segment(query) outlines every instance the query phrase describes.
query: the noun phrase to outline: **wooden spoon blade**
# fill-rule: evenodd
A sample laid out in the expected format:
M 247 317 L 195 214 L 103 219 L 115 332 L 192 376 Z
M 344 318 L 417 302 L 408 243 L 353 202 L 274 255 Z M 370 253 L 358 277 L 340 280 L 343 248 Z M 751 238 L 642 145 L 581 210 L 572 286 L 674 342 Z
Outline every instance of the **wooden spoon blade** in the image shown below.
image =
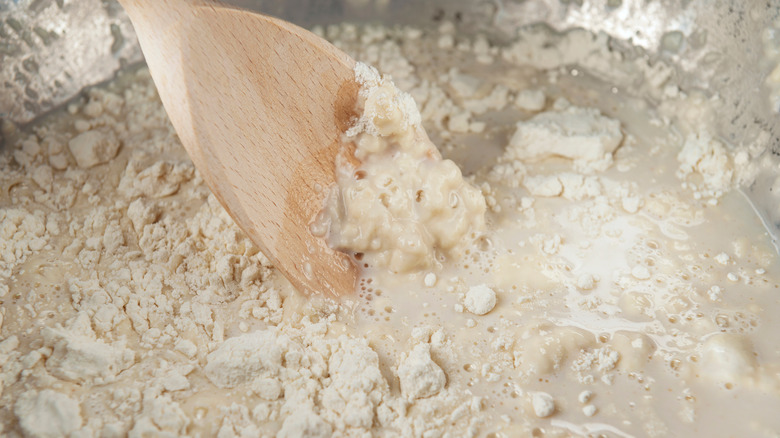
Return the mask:
M 310 224 L 322 207 L 327 188 L 334 182 L 336 157 L 343 148 L 342 136 L 354 112 L 358 89 L 354 79 L 354 60 L 312 33 L 286 22 L 213 2 L 157 1 L 125 0 L 124 4 L 138 32 L 140 42 L 163 103 L 182 142 L 210 188 L 236 222 L 299 290 L 337 295 L 352 292 L 355 286 L 356 270 L 347 256 L 328 247 L 324 240 L 311 236 Z

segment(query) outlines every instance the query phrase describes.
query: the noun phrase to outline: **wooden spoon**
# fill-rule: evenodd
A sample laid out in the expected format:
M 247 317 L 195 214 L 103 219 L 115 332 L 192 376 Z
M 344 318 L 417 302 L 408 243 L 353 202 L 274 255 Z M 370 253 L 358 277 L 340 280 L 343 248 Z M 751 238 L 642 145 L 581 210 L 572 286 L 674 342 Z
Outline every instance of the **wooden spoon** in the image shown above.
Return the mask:
M 336 156 L 345 149 L 341 137 L 353 115 L 359 87 L 354 79 L 354 60 L 321 38 L 290 23 L 208 0 L 120 0 L 134 26 L 153 79 L 165 108 L 180 139 L 210 189 L 239 226 L 298 290 L 309 293 L 328 293 L 335 296 L 353 292 L 356 280 L 356 269 L 347 256 L 328 247 L 325 241 L 310 234 L 310 224 L 322 208 L 327 189 L 335 180 Z

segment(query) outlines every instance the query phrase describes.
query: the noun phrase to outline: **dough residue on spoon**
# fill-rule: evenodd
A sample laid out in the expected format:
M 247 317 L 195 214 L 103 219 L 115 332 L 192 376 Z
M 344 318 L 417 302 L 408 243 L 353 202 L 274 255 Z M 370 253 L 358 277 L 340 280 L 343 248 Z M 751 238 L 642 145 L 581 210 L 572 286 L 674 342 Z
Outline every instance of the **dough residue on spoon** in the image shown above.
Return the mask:
M 368 265 L 385 267 L 394 272 L 411 272 L 432 267 L 439 258 L 458 257 L 467 242 L 473 241 L 485 228 L 486 201 L 480 190 L 466 181 L 457 165 L 450 160 L 444 160 L 421 126 L 421 116 L 412 97 L 398 89 L 389 78 L 381 77 L 373 67 L 358 62 L 355 69 L 356 79 L 361 85 L 358 106 L 361 116 L 347 132 L 345 137 L 356 144 L 355 156 L 363 163 L 358 169 L 343 163 L 338 168 L 337 186 L 330 196 L 325 210 L 313 228 L 317 234 L 327 233 L 332 247 L 353 252 Z

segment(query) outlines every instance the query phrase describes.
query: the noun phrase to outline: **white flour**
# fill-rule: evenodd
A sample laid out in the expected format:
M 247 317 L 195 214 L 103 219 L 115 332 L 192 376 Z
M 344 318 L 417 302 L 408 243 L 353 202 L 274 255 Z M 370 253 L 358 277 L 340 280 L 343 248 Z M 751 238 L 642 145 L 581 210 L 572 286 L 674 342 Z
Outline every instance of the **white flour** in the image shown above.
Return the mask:
M 466 294 L 465 293 L 464 304 L 465 308 L 470 312 L 477 315 L 483 315 L 491 311 L 496 306 L 496 293 L 490 288 L 484 284 L 470 287 Z
M 10 140 L 0 160 L 0 318 L 0 436 L 143 436 L 417 436 L 421 437 L 619 435 L 652 436 L 773 436 L 778 424 L 780 354 L 776 342 L 780 266 L 766 235 L 732 186 L 751 180 L 750 151 L 735 150 L 706 134 L 708 100 L 672 88 L 668 67 L 626 60 L 610 50 L 606 38 L 577 30 L 558 37 L 537 29 L 525 30 L 508 46 L 493 46 L 485 36 L 464 37 L 447 21 L 436 30 L 340 25 L 316 30 L 361 61 L 392 77 L 402 94 L 368 67 L 358 68 L 363 116 L 350 132 L 363 166 L 341 174 L 339 197 L 316 228 L 362 261 L 365 270 L 358 294 L 342 303 L 298 295 L 236 226 L 207 189 L 177 141 L 145 70 L 129 73 L 109 86 L 88 91 L 80 102 L 26 130 L 6 135 Z M 586 75 L 585 70 L 609 79 L 621 75 L 643 79 L 637 89 L 663 101 L 659 111 Z
M 430 352 L 430 345 L 426 344 L 418 344 L 409 354 L 403 358 L 398 368 L 398 373 L 402 394 L 410 399 L 425 398 L 438 394 L 444 387 L 446 383 L 446 376 L 442 369 L 431 359 Z
M 612 163 L 612 154 L 623 140 L 619 121 L 604 117 L 597 109 L 572 106 L 562 99 L 555 102 L 554 110 L 538 114 L 526 121 L 518 122 L 503 158 L 509 160 L 536 161 L 553 156 L 559 156 L 572 159 L 575 169 L 589 172 L 606 170 Z
M 30 436 L 55 438 L 68 435 L 80 429 L 83 421 L 81 417 L 78 403 L 74 400 L 59 392 L 48 390 L 39 392 L 29 391 L 20 395 L 15 405 L 14 412 L 19 420 L 19 425 L 23 433 Z

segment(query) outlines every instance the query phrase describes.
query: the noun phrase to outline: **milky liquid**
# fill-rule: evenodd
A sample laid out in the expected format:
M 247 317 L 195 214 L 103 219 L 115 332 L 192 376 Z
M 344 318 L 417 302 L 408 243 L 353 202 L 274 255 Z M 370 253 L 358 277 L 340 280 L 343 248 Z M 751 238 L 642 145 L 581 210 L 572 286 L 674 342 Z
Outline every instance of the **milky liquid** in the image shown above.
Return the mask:
M 620 121 L 629 138 L 617 152 L 613 166 L 598 177 L 630 185 L 643 204 L 636 213 L 622 209 L 618 198 L 573 200 L 535 197 L 531 207 L 519 207 L 527 191 L 494 185 L 502 211 L 487 214 L 491 229 L 459 262 L 445 262 L 433 288 L 424 284 L 425 273 L 405 276 L 391 275 L 379 268 L 367 268 L 355 323 L 384 359 L 391 362 L 419 340 L 410 341 L 414 328 L 427 327 L 442 331 L 455 348 L 442 348 L 438 360 L 448 377 L 449 391 L 482 396 L 489 432 L 510 435 L 520 432 L 556 436 L 560 431 L 587 436 L 769 436 L 780 427 L 778 418 L 780 350 L 776 338 L 780 300 L 777 257 L 763 226 L 739 191 L 728 192 L 715 206 L 694 200 L 675 175 L 680 136 L 672 126 L 661 123 L 652 107 L 582 73 L 567 71 L 550 84 L 548 75 L 532 74 L 507 67 L 499 70 L 458 67 L 490 83 L 504 83 L 508 78 L 544 89 L 548 97 L 563 96 L 579 105 L 595 107 Z M 473 172 L 475 185 L 484 181 L 508 136 L 507 124 L 527 116 L 518 111 L 501 111 L 483 116 L 489 127 L 485 134 L 458 136 L 447 140 L 442 153 Z M 477 316 L 463 310 L 463 295 L 470 286 L 488 284 L 497 291 L 498 305 L 487 315 Z M 718 333 L 739 335 L 737 343 L 756 360 L 746 367 L 730 348 L 714 353 L 702 345 Z M 557 411 L 548 418 L 536 419 L 529 399 L 537 390 L 553 396 Z M 530 173 L 548 174 L 571 169 L 568 160 L 552 159 L 528 165 Z M 585 404 L 577 400 L 584 390 L 593 394 Z M 439 141 L 434 128 L 431 137 Z

